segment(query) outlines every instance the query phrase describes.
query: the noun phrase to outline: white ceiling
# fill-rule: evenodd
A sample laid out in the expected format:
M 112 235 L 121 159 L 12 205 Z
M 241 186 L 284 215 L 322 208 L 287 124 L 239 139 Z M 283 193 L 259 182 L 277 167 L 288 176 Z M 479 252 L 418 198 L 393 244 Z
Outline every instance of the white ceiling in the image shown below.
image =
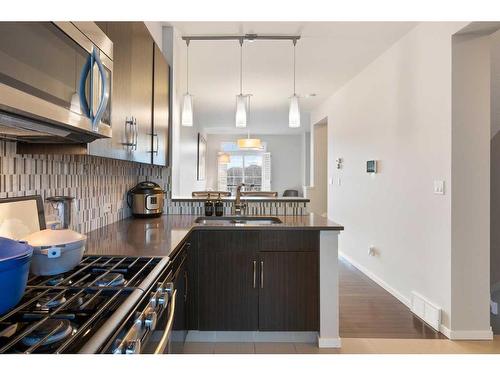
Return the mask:
M 304 95 L 315 93 L 316 97 L 302 98 L 301 105 L 305 122 L 308 122 L 308 113 L 348 81 L 413 27 L 416 22 L 174 22 L 165 24 L 177 28 L 181 35 L 238 35 L 247 33 L 284 35 L 289 34 L 302 36 L 297 45 L 297 94 Z M 256 41 L 252 43 L 245 42 L 243 54 L 243 93 L 252 94 L 249 132 L 264 134 L 278 134 L 304 131 L 306 127 L 296 130 L 288 129 L 288 98 L 293 92 L 293 50 L 291 41 Z M 234 128 L 235 95 L 239 93 L 239 45 L 237 41 L 192 41 L 189 48 L 190 62 L 190 91 L 195 97 L 195 120 L 209 133 L 239 132 Z

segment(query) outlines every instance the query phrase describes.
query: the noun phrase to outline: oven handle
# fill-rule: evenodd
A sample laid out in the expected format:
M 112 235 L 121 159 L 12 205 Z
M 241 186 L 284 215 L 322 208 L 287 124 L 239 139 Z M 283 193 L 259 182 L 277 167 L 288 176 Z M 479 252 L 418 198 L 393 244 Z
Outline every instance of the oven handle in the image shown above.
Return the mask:
M 109 87 L 106 75 L 106 71 L 103 65 L 99 56 L 99 51 L 94 47 L 93 54 L 94 58 L 94 62 L 97 64 L 101 80 L 102 89 L 101 92 L 100 104 L 99 105 L 95 115 L 92 121 L 93 130 L 97 132 L 98 130 L 101 119 L 106 109 L 109 98 Z
M 83 67 L 80 75 L 79 86 L 79 93 L 80 105 L 83 112 L 86 117 L 91 118 L 91 113 L 88 101 L 86 95 L 86 82 L 90 72 L 91 68 L 93 65 L 93 53 L 90 53 Z M 90 92 L 92 92 L 93 83 L 91 78 L 90 83 Z
M 164 351 L 167 345 L 170 338 L 173 326 L 176 298 L 177 290 L 174 290 L 171 297 L 171 307 L 168 320 L 166 327 L 166 328 L 158 345 L 154 352 L 154 354 L 162 354 Z

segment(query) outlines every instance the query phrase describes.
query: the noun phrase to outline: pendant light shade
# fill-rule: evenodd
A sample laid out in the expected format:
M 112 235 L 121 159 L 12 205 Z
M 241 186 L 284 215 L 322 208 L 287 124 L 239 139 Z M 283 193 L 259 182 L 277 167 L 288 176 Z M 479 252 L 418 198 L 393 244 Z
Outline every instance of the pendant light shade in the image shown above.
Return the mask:
M 262 148 L 262 144 L 260 139 L 254 138 L 242 138 L 237 140 L 238 147 L 241 149 L 260 149 Z
M 229 164 L 230 162 L 230 155 L 228 153 L 220 152 L 218 156 L 220 165 L 221 164 Z
M 189 94 L 189 39 L 186 42 L 187 49 L 186 64 L 186 81 L 187 89 L 184 95 L 182 104 L 181 121 L 182 126 L 191 127 L 193 126 L 193 99 L 191 94 Z
M 182 111 L 181 117 L 182 125 L 182 126 L 191 127 L 193 126 L 193 110 L 192 97 L 193 96 L 188 93 L 186 93 L 183 98 Z
M 246 138 L 241 138 L 237 140 L 237 144 L 238 148 L 242 149 L 253 150 L 261 150 L 262 148 L 262 144 L 261 139 L 255 138 L 250 138 L 250 134 L 248 132 L 248 137 Z
M 240 93 L 236 97 L 235 122 L 235 126 L 238 128 L 246 128 L 248 120 L 249 114 L 249 105 L 250 95 L 245 95 L 242 93 L 243 67 L 243 60 L 242 56 L 243 50 L 243 39 L 239 39 L 240 47 Z
M 289 109 L 289 127 L 292 128 L 296 128 L 300 127 L 300 116 L 299 97 L 295 94 L 290 98 Z
M 247 95 L 240 94 L 236 96 L 236 103 L 235 122 L 235 126 L 238 128 L 244 128 L 247 126 L 247 122 L 249 105 L 249 96 Z
M 293 88 L 294 94 L 290 97 L 289 110 L 289 128 L 296 128 L 300 127 L 300 116 L 299 97 L 296 93 L 296 44 L 297 40 L 295 38 L 293 41 Z

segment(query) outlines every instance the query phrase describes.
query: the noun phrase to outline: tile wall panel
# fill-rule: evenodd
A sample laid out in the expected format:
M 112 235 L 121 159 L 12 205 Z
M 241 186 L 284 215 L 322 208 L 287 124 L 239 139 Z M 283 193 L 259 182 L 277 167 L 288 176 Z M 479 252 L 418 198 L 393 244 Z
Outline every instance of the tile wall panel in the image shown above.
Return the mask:
M 0 198 L 12 197 L 38 194 L 45 198 L 56 195 L 66 195 L 74 197 L 72 221 L 72 229 L 85 233 L 130 216 L 130 211 L 126 203 L 126 192 L 137 183 L 146 179 L 159 183 L 165 190 L 170 191 L 170 172 L 169 168 L 89 156 L 75 155 L 16 155 L 16 144 L 12 142 L 0 141 Z M 53 216 L 54 212 L 50 204 L 45 204 L 46 213 L 49 220 Z M 106 213 L 103 208 L 106 204 L 110 204 L 112 209 Z

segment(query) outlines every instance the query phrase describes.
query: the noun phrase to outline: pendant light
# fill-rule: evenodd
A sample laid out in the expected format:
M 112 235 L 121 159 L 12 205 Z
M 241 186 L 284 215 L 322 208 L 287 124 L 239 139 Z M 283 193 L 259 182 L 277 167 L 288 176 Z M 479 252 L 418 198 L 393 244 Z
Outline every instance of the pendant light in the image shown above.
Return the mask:
M 253 150 L 258 150 L 262 149 L 262 144 L 261 139 L 255 138 L 250 138 L 250 134 L 248 132 L 248 137 L 246 138 L 241 138 L 237 140 L 237 142 L 238 148 L 242 149 Z
M 296 93 L 296 45 L 297 41 L 295 38 L 293 41 L 293 88 L 294 94 L 290 97 L 289 110 L 289 128 L 296 128 L 300 127 L 300 116 L 299 97 Z
M 240 45 L 240 93 L 236 97 L 235 127 L 240 128 L 244 128 L 247 126 L 249 111 L 249 103 L 250 95 L 244 95 L 242 92 L 242 79 L 243 61 L 242 57 L 243 49 L 243 43 L 244 39 L 241 37 L 239 41 Z
M 223 152 L 219 152 L 218 157 L 220 165 L 221 164 L 229 164 L 230 162 L 230 154 Z
M 183 97 L 182 111 L 181 116 L 181 122 L 182 126 L 191 127 L 193 126 L 193 101 L 192 96 L 189 92 L 189 40 L 186 40 L 186 49 L 187 53 L 186 62 L 186 82 L 187 88 L 186 92 Z

